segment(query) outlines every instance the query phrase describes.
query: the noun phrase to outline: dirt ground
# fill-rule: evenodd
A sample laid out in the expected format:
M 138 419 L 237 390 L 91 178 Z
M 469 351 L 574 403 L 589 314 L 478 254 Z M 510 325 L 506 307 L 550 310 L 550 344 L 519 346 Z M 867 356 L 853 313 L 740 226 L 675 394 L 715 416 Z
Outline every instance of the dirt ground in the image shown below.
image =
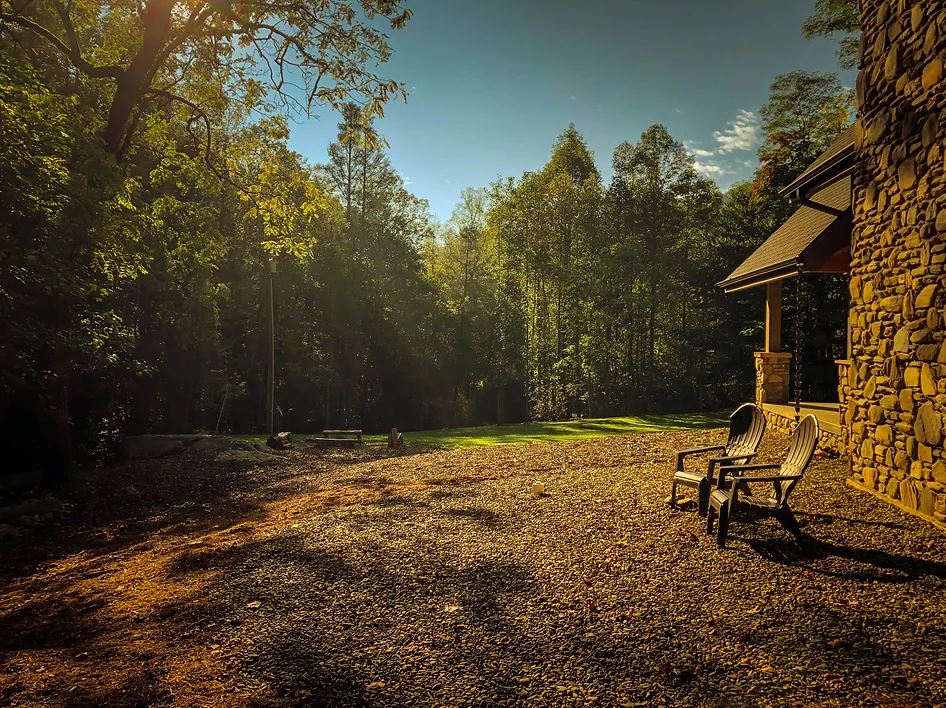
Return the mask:
M 770 520 L 733 520 L 729 547 L 718 551 L 694 511 L 668 509 L 673 450 L 722 439 L 723 430 L 638 435 L 555 445 L 515 445 L 451 451 L 290 451 L 278 465 L 218 464 L 196 452 L 81 473 L 63 495 L 71 509 L 63 519 L 4 549 L 0 598 L 0 704 L 15 706 L 106 705 L 241 706 L 340 705 L 946 705 L 946 536 L 929 525 L 846 486 L 842 461 L 818 458 L 792 498 L 808 539 L 799 544 Z M 773 435 L 765 442 L 762 459 L 775 459 L 788 441 Z M 535 479 L 547 485 L 546 495 L 532 494 Z

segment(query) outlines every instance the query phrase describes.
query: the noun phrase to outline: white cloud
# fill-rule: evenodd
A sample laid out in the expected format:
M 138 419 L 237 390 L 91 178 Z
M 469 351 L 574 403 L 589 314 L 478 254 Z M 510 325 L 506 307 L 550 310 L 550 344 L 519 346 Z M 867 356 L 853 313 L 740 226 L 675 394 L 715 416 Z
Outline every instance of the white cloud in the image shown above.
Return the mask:
M 707 176 L 719 176 L 731 174 L 731 171 L 720 165 L 712 162 L 706 162 L 698 160 L 695 160 L 693 164 L 695 170 Z
M 718 146 L 717 153 L 722 154 L 744 150 L 750 150 L 756 147 L 759 141 L 760 133 L 759 120 L 757 115 L 751 111 L 740 110 L 734 120 L 730 121 L 726 129 L 714 132 L 713 136 Z
M 759 117 L 751 111 L 740 110 L 734 119 L 730 121 L 724 129 L 713 132 L 714 147 L 710 148 L 699 147 L 690 141 L 685 142 L 685 147 L 692 156 L 694 168 L 700 173 L 718 181 L 722 177 L 741 174 L 745 170 L 750 170 L 756 165 L 755 161 L 733 153 L 755 150 L 760 141 Z

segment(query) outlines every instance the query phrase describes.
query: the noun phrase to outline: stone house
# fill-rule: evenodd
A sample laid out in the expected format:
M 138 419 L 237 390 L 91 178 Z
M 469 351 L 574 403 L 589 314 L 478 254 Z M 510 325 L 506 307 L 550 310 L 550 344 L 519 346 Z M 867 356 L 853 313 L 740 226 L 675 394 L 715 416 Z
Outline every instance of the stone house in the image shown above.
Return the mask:
M 803 413 L 814 412 L 822 423 L 822 445 L 851 458 L 850 484 L 946 529 L 946 455 L 944 441 L 946 405 L 946 304 L 944 267 L 946 246 L 946 4 L 933 0 L 861 0 L 862 38 L 854 125 L 784 191 L 800 209 L 721 284 L 727 291 L 766 286 L 766 334 L 764 351 L 756 353 L 756 397 L 774 428 L 791 428 L 796 410 L 789 402 L 791 355 L 781 348 L 781 292 L 783 280 L 809 272 L 849 273 L 848 357 L 837 362 L 839 404 L 802 404 Z

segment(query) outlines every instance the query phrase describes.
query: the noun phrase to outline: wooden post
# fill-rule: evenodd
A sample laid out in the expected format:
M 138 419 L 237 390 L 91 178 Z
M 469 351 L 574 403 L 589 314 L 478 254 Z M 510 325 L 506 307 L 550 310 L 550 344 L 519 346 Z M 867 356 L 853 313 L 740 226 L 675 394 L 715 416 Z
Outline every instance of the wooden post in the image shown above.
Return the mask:
M 275 342 L 274 297 L 274 277 L 276 273 L 276 261 L 271 259 L 269 263 L 269 353 L 267 384 L 267 421 L 270 438 L 276 435 L 275 422 Z
M 781 341 L 782 299 L 782 280 L 767 283 L 766 288 L 765 346 L 765 352 L 780 352 L 782 345 Z

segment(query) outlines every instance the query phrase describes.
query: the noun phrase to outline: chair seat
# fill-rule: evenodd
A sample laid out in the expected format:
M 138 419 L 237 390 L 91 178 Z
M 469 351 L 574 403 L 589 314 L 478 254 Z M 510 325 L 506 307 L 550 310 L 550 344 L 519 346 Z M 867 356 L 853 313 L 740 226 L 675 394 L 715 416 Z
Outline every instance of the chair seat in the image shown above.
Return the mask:
M 738 502 L 740 506 L 748 506 L 766 509 L 773 509 L 778 508 L 779 505 L 777 500 L 773 497 L 763 497 L 752 495 L 747 495 L 745 496 L 740 496 Z
M 773 497 L 764 497 L 752 495 L 743 495 L 739 494 L 738 503 L 739 507 L 753 507 L 763 509 L 775 509 L 779 506 L 777 500 Z M 719 507 L 729 501 L 730 493 L 724 490 L 714 489 L 711 494 L 711 501 L 715 506 Z
M 696 474 L 685 471 L 677 471 L 674 475 L 675 480 L 686 485 L 694 486 L 698 486 L 704 478 L 704 474 Z
M 761 440 L 765 427 L 765 417 L 761 408 L 753 403 L 746 403 L 738 407 L 730 417 L 729 433 L 725 444 L 695 447 L 678 451 L 676 455 L 676 470 L 671 484 L 670 507 L 676 507 L 677 488 L 681 486 L 694 488 L 699 491 L 697 512 L 705 516 L 713 479 L 719 468 L 724 465 L 731 467 L 745 463 L 752 458 Z M 684 465 L 688 458 L 695 455 L 710 456 L 700 464 L 706 470 L 699 473 L 684 470 Z
M 731 513 L 739 511 L 754 512 L 759 515 L 773 517 L 787 530 L 797 538 L 802 538 L 803 533 L 788 503 L 789 496 L 811 462 L 818 443 L 819 429 L 817 418 L 813 415 L 807 415 L 796 426 L 783 462 L 779 465 L 770 464 L 747 465 L 741 469 L 737 467 L 723 466 L 720 470 L 716 489 L 711 492 L 707 509 L 706 533 L 713 533 L 714 517 L 718 515 L 717 546 L 725 547 Z M 774 494 L 753 493 L 751 485 L 768 483 L 774 485 Z M 752 475 L 754 471 L 777 469 L 777 474 Z

